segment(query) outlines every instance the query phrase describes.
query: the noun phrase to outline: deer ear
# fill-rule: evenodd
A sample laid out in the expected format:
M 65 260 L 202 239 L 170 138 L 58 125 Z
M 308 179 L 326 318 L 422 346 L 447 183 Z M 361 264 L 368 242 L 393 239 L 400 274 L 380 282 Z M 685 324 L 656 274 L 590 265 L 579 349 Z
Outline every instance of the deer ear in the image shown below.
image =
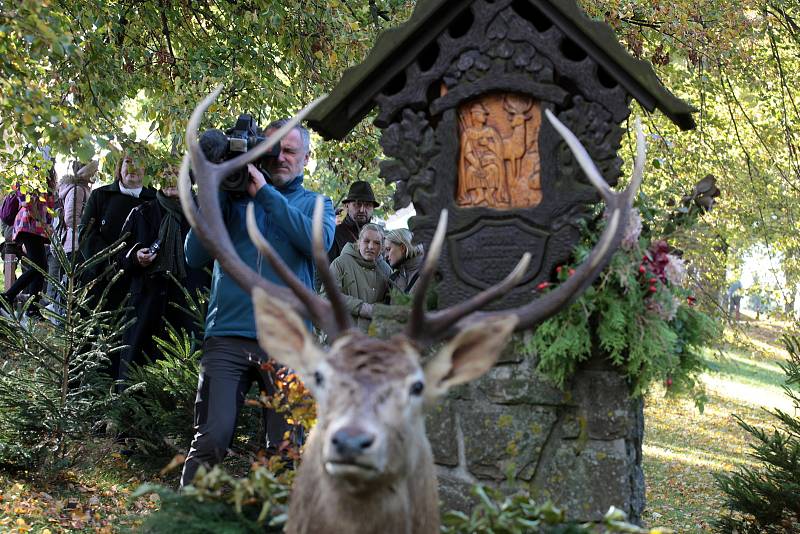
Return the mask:
M 425 367 L 426 389 L 426 399 L 432 400 L 444 394 L 453 386 L 471 381 L 483 375 L 493 366 L 509 340 L 512 332 L 518 322 L 518 318 L 512 314 L 507 316 L 490 318 L 470 326 L 461 332 L 443 347 L 440 351 Z
M 322 352 L 315 342 L 306 325 L 297 313 L 291 307 L 281 300 L 271 297 L 262 289 L 257 287 L 252 290 L 256 326 L 259 345 L 270 357 L 283 364 L 306 376 L 314 371 L 322 356 Z

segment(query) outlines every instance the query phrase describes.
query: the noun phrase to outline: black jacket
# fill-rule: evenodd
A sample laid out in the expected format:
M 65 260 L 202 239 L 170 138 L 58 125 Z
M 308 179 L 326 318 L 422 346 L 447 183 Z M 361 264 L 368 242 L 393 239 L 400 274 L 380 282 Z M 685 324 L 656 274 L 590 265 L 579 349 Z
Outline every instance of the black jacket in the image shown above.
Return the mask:
M 344 221 L 335 227 L 334 242 L 331 248 L 328 252 L 329 263 L 331 263 L 340 256 L 346 244 L 357 241 L 360 228 L 356 222 L 348 215 L 346 215 Z
M 136 256 L 137 251 L 143 248 L 148 248 L 157 240 L 162 218 L 164 213 L 157 200 L 152 200 L 133 209 L 130 213 L 121 230 L 122 235 L 129 234 L 125 240 L 125 246 L 117 255 L 117 262 L 120 268 L 130 274 L 130 293 L 135 295 L 147 290 L 152 284 L 152 276 L 139 263 Z M 192 294 L 200 287 L 208 286 L 210 276 L 204 269 L 193 269 L 187 265 L 187 274 L 186 279 L 181 281 L 186 289 Z M 181 237 L 183 242 L 190 229 L 188 222 L 184 219 L 181 225 Z
M 151 188 L 143 188 L 138 198 L 124 194 L 120 190 L 118 180 L 111 184 L 94 190 L 89 197 L 82 215 L 79 228 L 80 232 L 80 249 L 83 255 L 84 259 L 88 259 L 120 238 L 123 225 L 132 209 L 148 201 L 155 199 L 155 190 Z

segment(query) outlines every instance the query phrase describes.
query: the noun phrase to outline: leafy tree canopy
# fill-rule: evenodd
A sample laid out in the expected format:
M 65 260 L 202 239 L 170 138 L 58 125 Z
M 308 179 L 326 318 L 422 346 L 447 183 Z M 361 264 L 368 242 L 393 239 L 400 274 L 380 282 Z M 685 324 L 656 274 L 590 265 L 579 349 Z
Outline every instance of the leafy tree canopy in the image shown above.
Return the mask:
M 195 104 L 221 82 L 226 90 L 207 113 L 207 126 L 229 126 L 240 112 L 250 112 L 262 123 L 288 115 L 333 86 L 345 68 L 364 59 L 380 26 L 398 24 L 410 14 L 411 3 L 398 0 L 376 2 L 331 0 L 288 1 L 170 0 L 19 0 L 0 3 L 0 62 L 3 74 L 0 84 L 0 129 L 4 185 L 30 178 L 37 155 L 28 147 L 48 145 L 57 153 L 87 161 L 97 150 L 128 144 L 135 135 L 129 127 L 133 121 L 146 121 L 152 134 L 147 138 L 155 157 L 181 150 L 186 122 Z M 377 175 L 378 146 L 373 133 L 365 124 L 346 142 L 319 146 L 316 156 L 320 164 L 317 179 L 334 198 L 356 177 L 373 178 Z
M 25 147 L 50 145 L 56 153 L 84 160 L 101 150 L 125 144 L 135 136 L 131 124 L 144 122 L 154 160 L 182 150 L 184 127 L 194 104 L 220 82 L 226 89 L 207 114 L 206 126 L 228 126 L 239 112 L 252 112 L 260 122 L 290 114 L 335 85 L 345 68 L 364 60 L 379 30 L 406 20 L 415 4 L 409 0 L 0 0 L 0 158 L 3 184 L 35 180 L 42 167 L 41 156 Z M 652 62 L 666 86 L 698 107 L 696 131 L 680 132 L 660 114 L 646 116 L 651 156 L 645 191 L 657 201 L 670 197 L 678 200 L 700 179 L 712 173 L 723 193 L 718 208 L 707 216 L 702 227 L 677 242 L 706 273 L 720 278 L 754 244 L 766 245 L 780 254 L 791 286 L 800 279 L 800 234 L 796 232 L 800 194 L 800 166 L 797 134 L 792 127 L 800 118 L 795 92 L 800 74 L 800 5 L 790 0 L 581 0 L 590 16 L 609 22 L 631 54 Z M 311 185 L 338 199 L 352 180 L 370 179 L 385 202 L 391 192 L 377 180 L 379 152 L 375 130 L 367 120 L 342 142 L 316 143 L 317 167 Z M 628 146 L 622 156 L 633 155 Z
M 676 244 L 690 250 L 695 262 L 723 277 L 726 269 L 740 265 L 743 256 L 753 245 L 761 245 L 780 255 L 788 283 L 786 298 L 798 284 L 800 240 L 797 230 L 800 170 L 797 133 L 791 126 L 798 121 L 798 59 L 800 55 L 800 3 L 780 0 L 647 0 L 581 0 L 584 7 L 593 17 L 606 20 L 616 31 L 621 41 L 633 55 L 650 61 L 667 87 L 697 107 L 697 130 L 681 133 L 659 114 L 648 117 L 651 160 L 645 186 L 648 195 L 677 198 L 708 173 L 714 175 L 723 194 L 716 209 L 705 218 L 706 226 Z

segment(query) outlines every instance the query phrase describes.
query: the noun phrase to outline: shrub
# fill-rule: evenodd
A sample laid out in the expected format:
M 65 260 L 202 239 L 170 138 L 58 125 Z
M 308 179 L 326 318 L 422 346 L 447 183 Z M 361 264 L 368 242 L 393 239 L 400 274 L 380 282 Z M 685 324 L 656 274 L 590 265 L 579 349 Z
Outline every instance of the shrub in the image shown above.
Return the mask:
M 60 281 L 40 270 L 53 287 L 60 306 L 53 310 L 42 308 L 41 313 L 47 321 L 28 321 L 24 314 L 33 306 L 31 298 L 25 304 L 19 317 L 9 303 L 3 302 L 4 313 L 0 317 L 0 349 L 4 357 L 0 369 L 0 461 L 10 466 L 28 469 L 48 476 L 76 459 L 87 436 L 101 425 L 111 400 L 111 384 L 106 371 L 109 357 L 123 349 L 120 339 L 122 310 L 102 311 L 103 296 L 99 300 L 89 297 L 93 283 L 81 286 L 78 282 L 87 271 L 116 252 L 114 245 L 86 262 L 75 265 L 71 264 L 61 248 L 56 245 L 55 252 L 65 274 Z M 39 268 L 28 262 L 29 268 Z
M 737 417 L 737 423 L 755 439 L 750 455 L 758 462 L 757 468 L 744 467 L 731 474 L 721 474 L 716 477 L 717 483 L 724 493 L 729 512 L 721 517 L 716 526 L 719 532 L 738 532 L 743 534 L 800 532 L 800 415 L 800 369 L 800 335 L 787 335 L 782 340 L 791 358 L 782 367 L 787 379 L 783 389 L 793 402 L 795 415 L 778 410 L 767 410 L 779 426 L 768 432 L 745 422 L 742 418 Z
M 161 509 L 148 516 L 141 528 L 141 532 L 180 532 L 184 534 L 282 532 L 286 517 L 291 476 L 288 472 L 280 477 L 273 474 L 267 466 L 259 463 L 254 465 L 247 477 L 238 479 L 230 476 L 218 466 L 208 471 L 201 467 L 196 475 L 194 485 L 188 487 L 181 493 L 159 486 L 143 485 L 133 494 L 133 498 L 154 492 L 161 497 Z
M 707 398 L 697 378 L 705 368 L 702 351 L 719 334 L 715 322 L 696 306 L 697 300 L 690 289 L 687 275 L 691 269 L 687 267 L 680 251 L 666 243 L 678 229 L 692 227 L 708 208 L 698 208 L 690 195 L 684 197 L 684 205 L 672 214 L 648 205 L 648 199 L 642 195 L 627 224 L 621 246 L 600 276 L 572 305 L 538 326 L 528 347 L 539 356 L 538 369 L 561 387 L 573 376 L 580 363 L 596 354 L 605 354 L 629 381 L 634 395 L 639 395 L 655 382 L 663 382 L 670 393 L 690 394 L 701 410 Z M 605 220 L 599 216 L 585 224 L 582 241 L 576 251 L 576 264 L 587 256 L 605 224 Z M 555 285 L 568 279 L 573 270 L 573 265 L 563 265 L 556 268 Z M 554 284 L 545 281 L 537 289 L 542 292 L 549 291 Z
M 154 491 L 161 496 L 162 509 L 147 517 L 141 532 L 170 532 L 179 530 L 185 534 L 195 534 L 217 532 L 241 533 L 260 532 L 280 532 L 287 519 L 290 477 L 274 475 L 267 464 L 256 463 L 247 478 L 235 479 L 224 473 L 218 466 L 208 472 L 199 471 L 195 486 L 188 488 L 182 495 L 159 486 L 145 485 L 136 490 L 134 498 Z M 657 533 L 666 531 L 644 529 L 626 522 L 625 514 L 612 507 L 599 524 L 568 522 L 565 512 L 548 503 L 539 505 L 525 495 L 503 498 L 499 492 L 475 485 L 473 491 L 480 501 L 470 515 L 452 511 L 444 513 L 442 532 L 448 534 L 587 534 L 604 532 Z
M 469 515 L 455 511 L 444 512 L 442 532 L 446 534 L 584 534 L 607 532 L 648 533 L 656 534 L 666 532 L 659 529 L 648 530 L 629 523 L 624 513 L 612 506 L 599 524 L 590 523 L 578 523 L 567 520 L 565 511 L 556 507 L 551 503 L 537 504 L 526 493 L 504 498 L 498 490 L 494 490 L 478 485 L 471 490 L 478 498 L 479 502 Z
M 186 452 L 192 439 L 193 429 L 192 425 L 201 351 L 198 341 L 184 331 L 178 332 L 168 325 L 166 339 L 156 339 L 156 343 L 163 355 L 161 359 L 142 366 L 134 365 L 130 367 L 128 380 L 131 385 L 121 393 L 110 410 L 108 415 L 113 424 L 122 434 L 135 443 L 138 453 L 153 458 L 169 457 L 179 452 Z

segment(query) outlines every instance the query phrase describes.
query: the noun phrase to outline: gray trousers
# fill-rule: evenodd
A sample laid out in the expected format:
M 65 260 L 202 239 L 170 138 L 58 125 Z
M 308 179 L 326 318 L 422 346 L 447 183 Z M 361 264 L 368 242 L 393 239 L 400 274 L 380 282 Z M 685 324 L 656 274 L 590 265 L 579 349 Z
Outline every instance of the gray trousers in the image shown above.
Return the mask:
M 194 437 L 185 462 L 181 479 L 181 487 L 191 483 L 200 464 L 210 467 L 221 462 L 225 457 L 233 439 L 239 413 L 253 381 L 258 381 L 260 389 L 270 397 L 275 393 L 273 378 L 259 366 L 269 359 L 254 339 L 235 337 L 212 337 L 205 339 L 194 411 Z M 275 452 L 283 441 L 286 432 L 292 430 L 284 415 L 265 408 L 262 413 L 266 430 L 268 452 Z

